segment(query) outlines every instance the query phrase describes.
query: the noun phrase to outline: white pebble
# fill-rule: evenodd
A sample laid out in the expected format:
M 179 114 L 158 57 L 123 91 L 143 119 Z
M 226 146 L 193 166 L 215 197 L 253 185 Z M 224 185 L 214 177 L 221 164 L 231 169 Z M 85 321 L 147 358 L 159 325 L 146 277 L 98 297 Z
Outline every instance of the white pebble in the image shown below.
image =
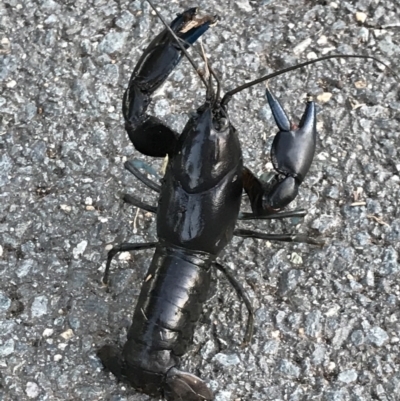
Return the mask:
M 338 377 L 338 380 L 347 384 L 351 383 L 356 381 L 358 376 L 357 372 L 353 369 L 349 369 L 351 370 L 347 370 L 340 373 Z
M 318 102 L 323 103 L 325 103 L 329 101 L 332 97 L 332 93 L 327 92 L 323 92 L 323 93 L 317 96 L 317 98 Z
M 40 390 L 40 389 L 36 383 L 32 382 L 28 382 L 26 386 L 26 393 L 29 398 L 36 398 L 39 396 Z
M 296 55 L 298 55 L 304 52 L 308 46 L 310 46 L 312 42 L 312 40 L 311 38 L 307 38 L 294 47 L 293 52 Z
M 12 80 L 5 85 L 9 88 L 14 88 L 17 84 L 18 83 L 14 80 Z
M 87 246 L 88 242 L 84 240 L 83 239 L 73 250 L 73 255 L 75 259 L 78 259 L 79 256 L 83 254 Z
M 367 18 L 367 14 L 363 12 L 356 12 L 355 16 L 356 20 L 357 21 L 363 23 L 365 22 Z
M 66 340 L 67 340 L 71 339 L 74 335 L 74 333 L 72 329 L 69 329 L 60 334 L 60 338 L 61 337 Z
M 43 331 L 42 336 L 45 337 L 49 337 L 53 335 L 54 331 L 53 329 L 47 328 Z
M 122 261 L 126 261 L 131 260 L 132 256 L 131 258 L 131 253 L 129 252 L 121 252 L 119 255 L 118 259 Z

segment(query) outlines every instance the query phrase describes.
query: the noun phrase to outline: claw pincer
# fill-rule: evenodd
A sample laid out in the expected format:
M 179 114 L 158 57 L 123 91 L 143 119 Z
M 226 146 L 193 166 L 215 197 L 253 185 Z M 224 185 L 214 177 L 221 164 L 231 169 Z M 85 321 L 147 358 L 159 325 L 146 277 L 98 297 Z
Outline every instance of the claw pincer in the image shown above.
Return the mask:
M 183 53 L 171 34 L 165 29 L 151 42 L 140 58 L 131 76 L 129 85 L 124 95 L 122 108 L 125 121 L 125 127 L 130 139 L 137 150 L 146 155 L 156 157 L 163 157 L 172 152 L 176 142 L 177 134 L 166 126 L 157 118 L 146 114 L 152 95 L 164 82 L 182 58 Z M 197 8 L 191 8 L 176 17 L 170 26 L 182 43 L 185 48 L 189 47 L 217 21 L 217 17 L 206 16 L 200 19 L 196 19 Z
M 279 130 L 274 139 L 271 150 L 271 157 L 274 168 L 278 172 L 275 183 L 267 192 L 263 200 L 263 208 L 267 210 L 270 209 L 280 209 L 286 206 L 297 196 L 299 186 L 303 181 L 311 165 L 315 153 L 317 132 L 316 129 L 316 111 L 314 102 L 310 101 L 307 102 L 306 109 L 297 128 L 292 125 L 284 110 L 277 99 L 267 88 L 266 95 L 274 118 Z

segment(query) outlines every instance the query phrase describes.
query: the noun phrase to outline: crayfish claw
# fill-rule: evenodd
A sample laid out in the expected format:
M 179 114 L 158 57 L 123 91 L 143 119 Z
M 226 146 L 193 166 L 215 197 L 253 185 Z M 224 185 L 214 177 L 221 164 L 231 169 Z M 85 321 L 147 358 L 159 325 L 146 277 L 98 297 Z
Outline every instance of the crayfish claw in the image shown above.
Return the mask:
M 315 104 L 310 98 L 308 101 L 298 127 L 291 123 L 285 111 L 278 100 L 267 87 L 266 90 L 266 96 L 279 131 L 274 138 L 271 149 L 271 158 L 274 169 L 278 172 L 275 176 L 275 183 L 270 185 L 263 198 L 263 208 L 278 210 L 286 206 L 295 199 L 298 193 L 298 188 L 303 181 L 310 168 L 314 156 L 316 145 L 316 109 Z

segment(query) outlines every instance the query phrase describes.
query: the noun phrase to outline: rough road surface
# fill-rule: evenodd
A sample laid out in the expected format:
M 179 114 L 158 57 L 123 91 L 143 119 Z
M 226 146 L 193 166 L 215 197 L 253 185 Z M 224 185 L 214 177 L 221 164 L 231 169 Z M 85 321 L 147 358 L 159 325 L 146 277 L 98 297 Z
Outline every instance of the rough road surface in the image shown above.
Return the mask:
M 106 342 L 124 343 L 134 305 L 151 256 L 151 250 L 123 256 L 113 265 L 111 286 L 108 291 L 99 284 L 109 246 L 125 241 L 141 242 L 155 240 L 154 217 L 121 202 L 122 195 L 128 191 L 156 203 L 156 197 L 123 168 L 124 160 L 143 157 L 134 151 L 123 128 L 121 100 L 131 72 L 143 49 L 162 27 L 146 3 L 140 1 L 86 0 L 66 1 L 44 0 L 1 0 L 0 9 L 0 401 L 51 400 L 75 400 L 146 401 L 149 397 L 139 394 L 104 371 L 95 351 Z M 300 221 L 245 223 L 240 226 L 267 232 L 301 232 L 326 239 L 325 248 L 236 238 L 220 260 L 232 268 L 249 293 L 256 311 L 255 334 L 251 347 L 240 348 L 247 313 L 224 277 L 215 273 L 215 283 L 195 335 L 193 346 L 184 361 L 185 368 L 207 380 L 215 392 L 217 401 L 286 400 L 356 401 L 400 399 L 400 291 L 399 287 L 400 217 L 400 112 L 399 85 L 387 69 L 366 60 L 340 60 L 314 65 L 271 81 L 269 85 L 295 120 L 301 115 L 307 92 L 315 97 L 319 106 L 318 122 L 319 136 L 315 160 L 293 207 L 306 207 L 309 216 Z M 203 37 L 207 53 L 226 90 L 267 73 L 320 55 L 339 53 L 377 55 L 400 74 L 400 9 L 397 1 L 362 0 L 329 2 L 298 0 L 222 1 L 198 1 L 200 8 L 221 16 L 221 22 Z M 230 106 L 231 119 L 240 133 L 246 164 L 259 175 L 271 168 L 269 150 L 275 129 L 264 95 L 263 84 L 236 95 Z M 151 111 L 176 129 L 182 129 L 188 113 L 202 103 L 205 91 L 188 62 L 182 62 L 155 98 Z M 168 21 L 194 2 L 162 2 L 161 12 Z

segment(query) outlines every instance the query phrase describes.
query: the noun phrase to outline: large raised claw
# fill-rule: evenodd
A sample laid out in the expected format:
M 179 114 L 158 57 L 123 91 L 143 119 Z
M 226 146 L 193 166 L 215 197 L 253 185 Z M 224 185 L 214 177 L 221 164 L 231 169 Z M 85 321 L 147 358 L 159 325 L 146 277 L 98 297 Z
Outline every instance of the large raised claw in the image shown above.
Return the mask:
M 279 130 L 274 139 L 271 150 L 271 157 L 274 168 L 279 173 L 275 177 L 275 182 L 264 195 L 263 200 L 263 209 L 280 209 L 287 205 L 297 196 L 299 186 L 303 181 L 310 167 L 314 156 L 316 144 L 316 111 L 314 102 L 308 100 L 306 108 L 298 127 L 293 126 L 290 122 L 284 110 L 279 102 L 267 87 L 266 94 L 274 118 Z
M 162 85 L 181 59 L 183 53 L 176 41 L 167 29 L 164 29 L 150 44 L 140 58 L 131 76 L 129 85 L 124 95 L 122 109 L 125 120 L 125 127 L 132 142 L 137 150 L 146 155 L 157 157 L 163 157 L 174 150 L 177 134 L 156 118 L 145 114 L 155 90 Z M 206 16 L 202 18 L 196 19 L 197 8 L 192 8 L 178 15 L 170 26 L 186 49 L 192 44 L 216 22 L 217 17 Z

